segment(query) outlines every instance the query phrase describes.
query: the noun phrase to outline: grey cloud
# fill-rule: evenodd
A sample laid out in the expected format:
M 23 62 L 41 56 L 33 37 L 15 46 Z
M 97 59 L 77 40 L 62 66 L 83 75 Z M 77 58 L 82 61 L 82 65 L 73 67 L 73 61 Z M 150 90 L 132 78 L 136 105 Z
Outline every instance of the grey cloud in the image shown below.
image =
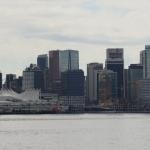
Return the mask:
M 61 32 L 57 32 L 46 29 L 45 30 L 32 28 L 28 28 L 28 33 L 25 29 L 23 36 L 28 39 L 38 39 L 50 41 L 54 41 L 68 43 L 76 43 L 98 45 L 105 45 L 109 46 L 112 45 L 121 46 L 126 45 L 131 46 L 136 45 L 143 44 L 148 41 L 150 40 L 150 37 L 130 37 L 118 36 L 114 38 L 113 38 L 110 36 L 100 35 L 96 35 L 92 37 L 88 36 L 83 36 L 81 32 L 81 34 L 77 36 L 73 35 L 72 36 L 70 35 L 64 34 L 60 31 Z M 114 30 L 117 32 L 119 31 Z
M 0 22 L 1 26 L 0 31 L 1 36 L 0 39 L 1 44 L 0 49 L 1 56 L 0 57 L 0 67 L 5 65 L 8 59 L 11 65 L 14 59 L 18 59 L 18 55 L 22 61 L 19 60 L 14 62 L 20 66 L 20 68 L 26 64 L 27 62 L 25 57 L 31 56 L 29 60 L 37 54 L 43 52 L 41 49 L 45 49 L 59 46 L 59 49 L 65 45 L 73 46 L 78 49 L 85 51 L 89 51 L 96 48 L 97 52 L 94 56 L 93 54 L 94 59 L 99 59 L 97 54 L 104 55 L 102 51 L 99 51 L 99 49 L 103 49 L 111 46 L 120 47 L 125 47 L 129 48 L 126 51 L 129 53 L 131 49 L 137 49 L 137 46 L 142 45 L 150 41 L 149 27 L 150 1 L 146 0 L 99 0 L 68 0 L 70 1 L 62 0 L 12 0 L 14 1 L 6 0 L 0 0 Z M 8 72 L 14 70 L 16 73 L 18 69 L 14 65 L 8 68 Z M 82 60 L 85 59 L 87 63 L 91 60 L 91 56 L 87 56 L 86 59 L 83 54 Z M 14 54 L 13 57 L 8 56 L 11 52 Z M 136 56 L 132 59 L 136 60 Z M 3 58 L 8 57 L 7 60 Z M 34 49 L 38 49 L 36 52 Z M 22 56 L 21 54 L 25 54 Z

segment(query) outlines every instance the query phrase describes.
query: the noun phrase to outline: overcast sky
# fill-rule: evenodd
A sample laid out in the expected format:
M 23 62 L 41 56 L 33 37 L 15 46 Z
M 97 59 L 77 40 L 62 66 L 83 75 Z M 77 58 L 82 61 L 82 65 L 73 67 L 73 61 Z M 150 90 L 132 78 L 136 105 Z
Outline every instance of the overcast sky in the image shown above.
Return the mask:
M 31 63 L 35 63 L 38 54 L 48 53 L 49 50 L 54 49 L 75 49 L 80 51 L 80 68 L 85 69 L 87 63 L 93 62 L 104 62 L 105 58 L 105 52 L 106 48 L 116 47 L 125 49 L 125 67 L 131 63 L 139 63 L 139 51 L 143 49 L 145 44 L 150 44 L 150 0 L 4 0 L 0 0 L 0 70 L 4 73 L 14 73 L 21 75 L 23 69 Z

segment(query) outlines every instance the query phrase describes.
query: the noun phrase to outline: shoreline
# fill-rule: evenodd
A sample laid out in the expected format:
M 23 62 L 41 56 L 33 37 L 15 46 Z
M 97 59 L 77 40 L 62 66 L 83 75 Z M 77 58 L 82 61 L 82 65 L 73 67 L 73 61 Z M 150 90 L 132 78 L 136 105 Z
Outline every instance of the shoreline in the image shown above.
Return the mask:
M 87 114 L 150 114 L 150 111 L 137 111 L 131 112 L 131 111 L 129 112 L 125 111 L 127 112 L 118 111 L 114 112 L 116 111 L 103 111 L 99 112 L 73 112 L 75 113 L 71 112 L 60 113 L 48 112 L 31 112 L 33 113 L 29 112 L 14 112 L 8 113 L 10 112 L 0 113 L 0 115 L 80 115 L 84 114 L 82 115 Z

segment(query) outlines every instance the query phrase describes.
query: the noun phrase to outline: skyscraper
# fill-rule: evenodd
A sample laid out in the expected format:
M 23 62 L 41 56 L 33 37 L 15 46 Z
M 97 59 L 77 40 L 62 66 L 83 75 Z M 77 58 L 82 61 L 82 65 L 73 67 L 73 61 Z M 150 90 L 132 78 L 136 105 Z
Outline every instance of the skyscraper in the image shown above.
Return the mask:
M 129 66 L 128 73 L 128 79 L 127 84 L 128 82 L 127 88 L 128 86 L 127 90 L 128 88 L 127 94 L 128 92 L 127 96 L 128 94 L 128 99 L 130 103 L 135 103 L 137 102 L 137 98 L 138 92 L 137 94 L 138 90 L 138 84 L 139 80 L 142 80 L 143 78 L 143 66 L 140 64 L 132 64 Z
M 5 88 L 10 89 L 12 89 L 12 82 L 16 79 L 16 75 L 14 74 L 6 74 Z
M 37 58 L 37 66 L 42 70 L 44 70 L 48 68 L 48 58 L 47 54 L 42 54 L 44 55 L 39 55 Z
M 49 65 L 50 81 L 50 88 L 49 88 L 52 93 L 60 93 L 61 83 L 61 73 L 66 71 L 69 70 L 78 70 L 79 68 L 79 52 L 75 50 L 52 50 L 54 51 L 49 51 Z
M 20 93 L 22 92 L 22 85 L 23 77 L 21 76 L 17 77 L 19 78 L 14 79 L 11 83 L 11 87 L 15 92 Z
M 97 75 L 99 71 L 103 70 L 103 64 L 97 63 L 91 63 L 87 65 L 87 74 L 86 83 L 87 89 L 86 93 L 88 101 L 87 103 L 91 104 L 95 104 L 98 103 L 98 96 L 97 89 L 98 75 Z
M 111 70 L 117 73 L 117 77 L 118 89 L 118 98 L 121 99 L 122 99 L 124 94 L 123 95 L 124 91 L 123 93 L 124 89 L 124 80 L 123 82 L 124 78 L 124 72 L 123 74 L 124 70 L 124 53 L 122 48 L 110 48 L 108 49 L 107 50 L 107 54 L 106 65 L 106 69 Z
M 2 83 L 3 85 L 2 80 L 2 73 L 0 71 L 0 91 L 2 88 Z
M 100 71 L 98 75 L 98 100 L 100 105 L 109 105 L 113 103 L 115 103 L 113 104 L 117 103 L 117 95 L 118 97 L 117 91 L 118 93 L 117 88 L 117 73 L 110 70 L 109 70 L 103 69 L 105 70 Z
M 141 63 L 143 66 L 143 78 L 146 79 L 150 79 L 150 45 L 146 45 L 145 48 L 145 50 L 141 51 L 140 55 L 140 59 Z
M 64 51 L 60 51 L 59 54 L 59 66 L 60 72 L 64 72 L 68 70 L 78 70 L 79 68 L 79 52 L 75 50 L 62 50 Z
M 82 70 L 69 70 L 64 72 L 63 72 L 61 76 L 62 86 L 62 95 L 65 96 L 84 96 L 84 84 L 85 80 L 84 73 Z
M 128 104 L 129 101 L 128 100 L 128 69 L 124 69 L 124 98 Z
M 43 86 L 44 88 L 43 82 L 44 84 L 43 79 L 43 72 L 39 69 L 41 68 L 38 68 L 35 64 L 31 64 L 30 67 L 26 68 L 23 72 L 23 90 L 30 89 L 34 89 L 32 88 L 37 89 L 41 89 L 43 92 Z
M 142 79 L 144 80 L 140 80 L 138 84 L 138 102 L 141 104 L 146 104 L 150 105 L 150 79 Z
M 42 54 L 44 55 L 38 55 L 37 60 L 37 66 L 39 67 L 43 74 L 44 86 L 43 92 L 48 92 L 48 84 L 49 78 L 47 77 L 49 77 L 48 62 L 48 55 L 46 54 Z

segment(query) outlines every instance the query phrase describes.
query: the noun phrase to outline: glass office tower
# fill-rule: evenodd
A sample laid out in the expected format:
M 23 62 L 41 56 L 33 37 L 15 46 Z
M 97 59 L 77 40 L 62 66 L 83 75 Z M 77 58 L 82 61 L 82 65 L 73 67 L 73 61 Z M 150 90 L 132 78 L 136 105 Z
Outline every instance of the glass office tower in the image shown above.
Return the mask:
M 44 70 L 48 68 L 48 58 L 47 54 L 42 54 L 44 55 L 38 55 L 37 62 L 37 66 L 42 70 Z
M 141 63 L 143 66 L 143 78 L 146 79 L 150 79 L 150 45 L 146 45 L 145 48 L 145 50 L 141 51 L 140 55 L 140 59 Z
M 49 88 L 52 93 L 57 93 L 58 95 L 61 91 L 61 73 L 69 70 L 78 70 L 79 68 L 79 52 L 76 50 L 51 50 L 53 51 L 49 51 L 49 70 L 50 76 L 49 74 L 50 78 L 50 85 L 49 83 L 50 87 Z

